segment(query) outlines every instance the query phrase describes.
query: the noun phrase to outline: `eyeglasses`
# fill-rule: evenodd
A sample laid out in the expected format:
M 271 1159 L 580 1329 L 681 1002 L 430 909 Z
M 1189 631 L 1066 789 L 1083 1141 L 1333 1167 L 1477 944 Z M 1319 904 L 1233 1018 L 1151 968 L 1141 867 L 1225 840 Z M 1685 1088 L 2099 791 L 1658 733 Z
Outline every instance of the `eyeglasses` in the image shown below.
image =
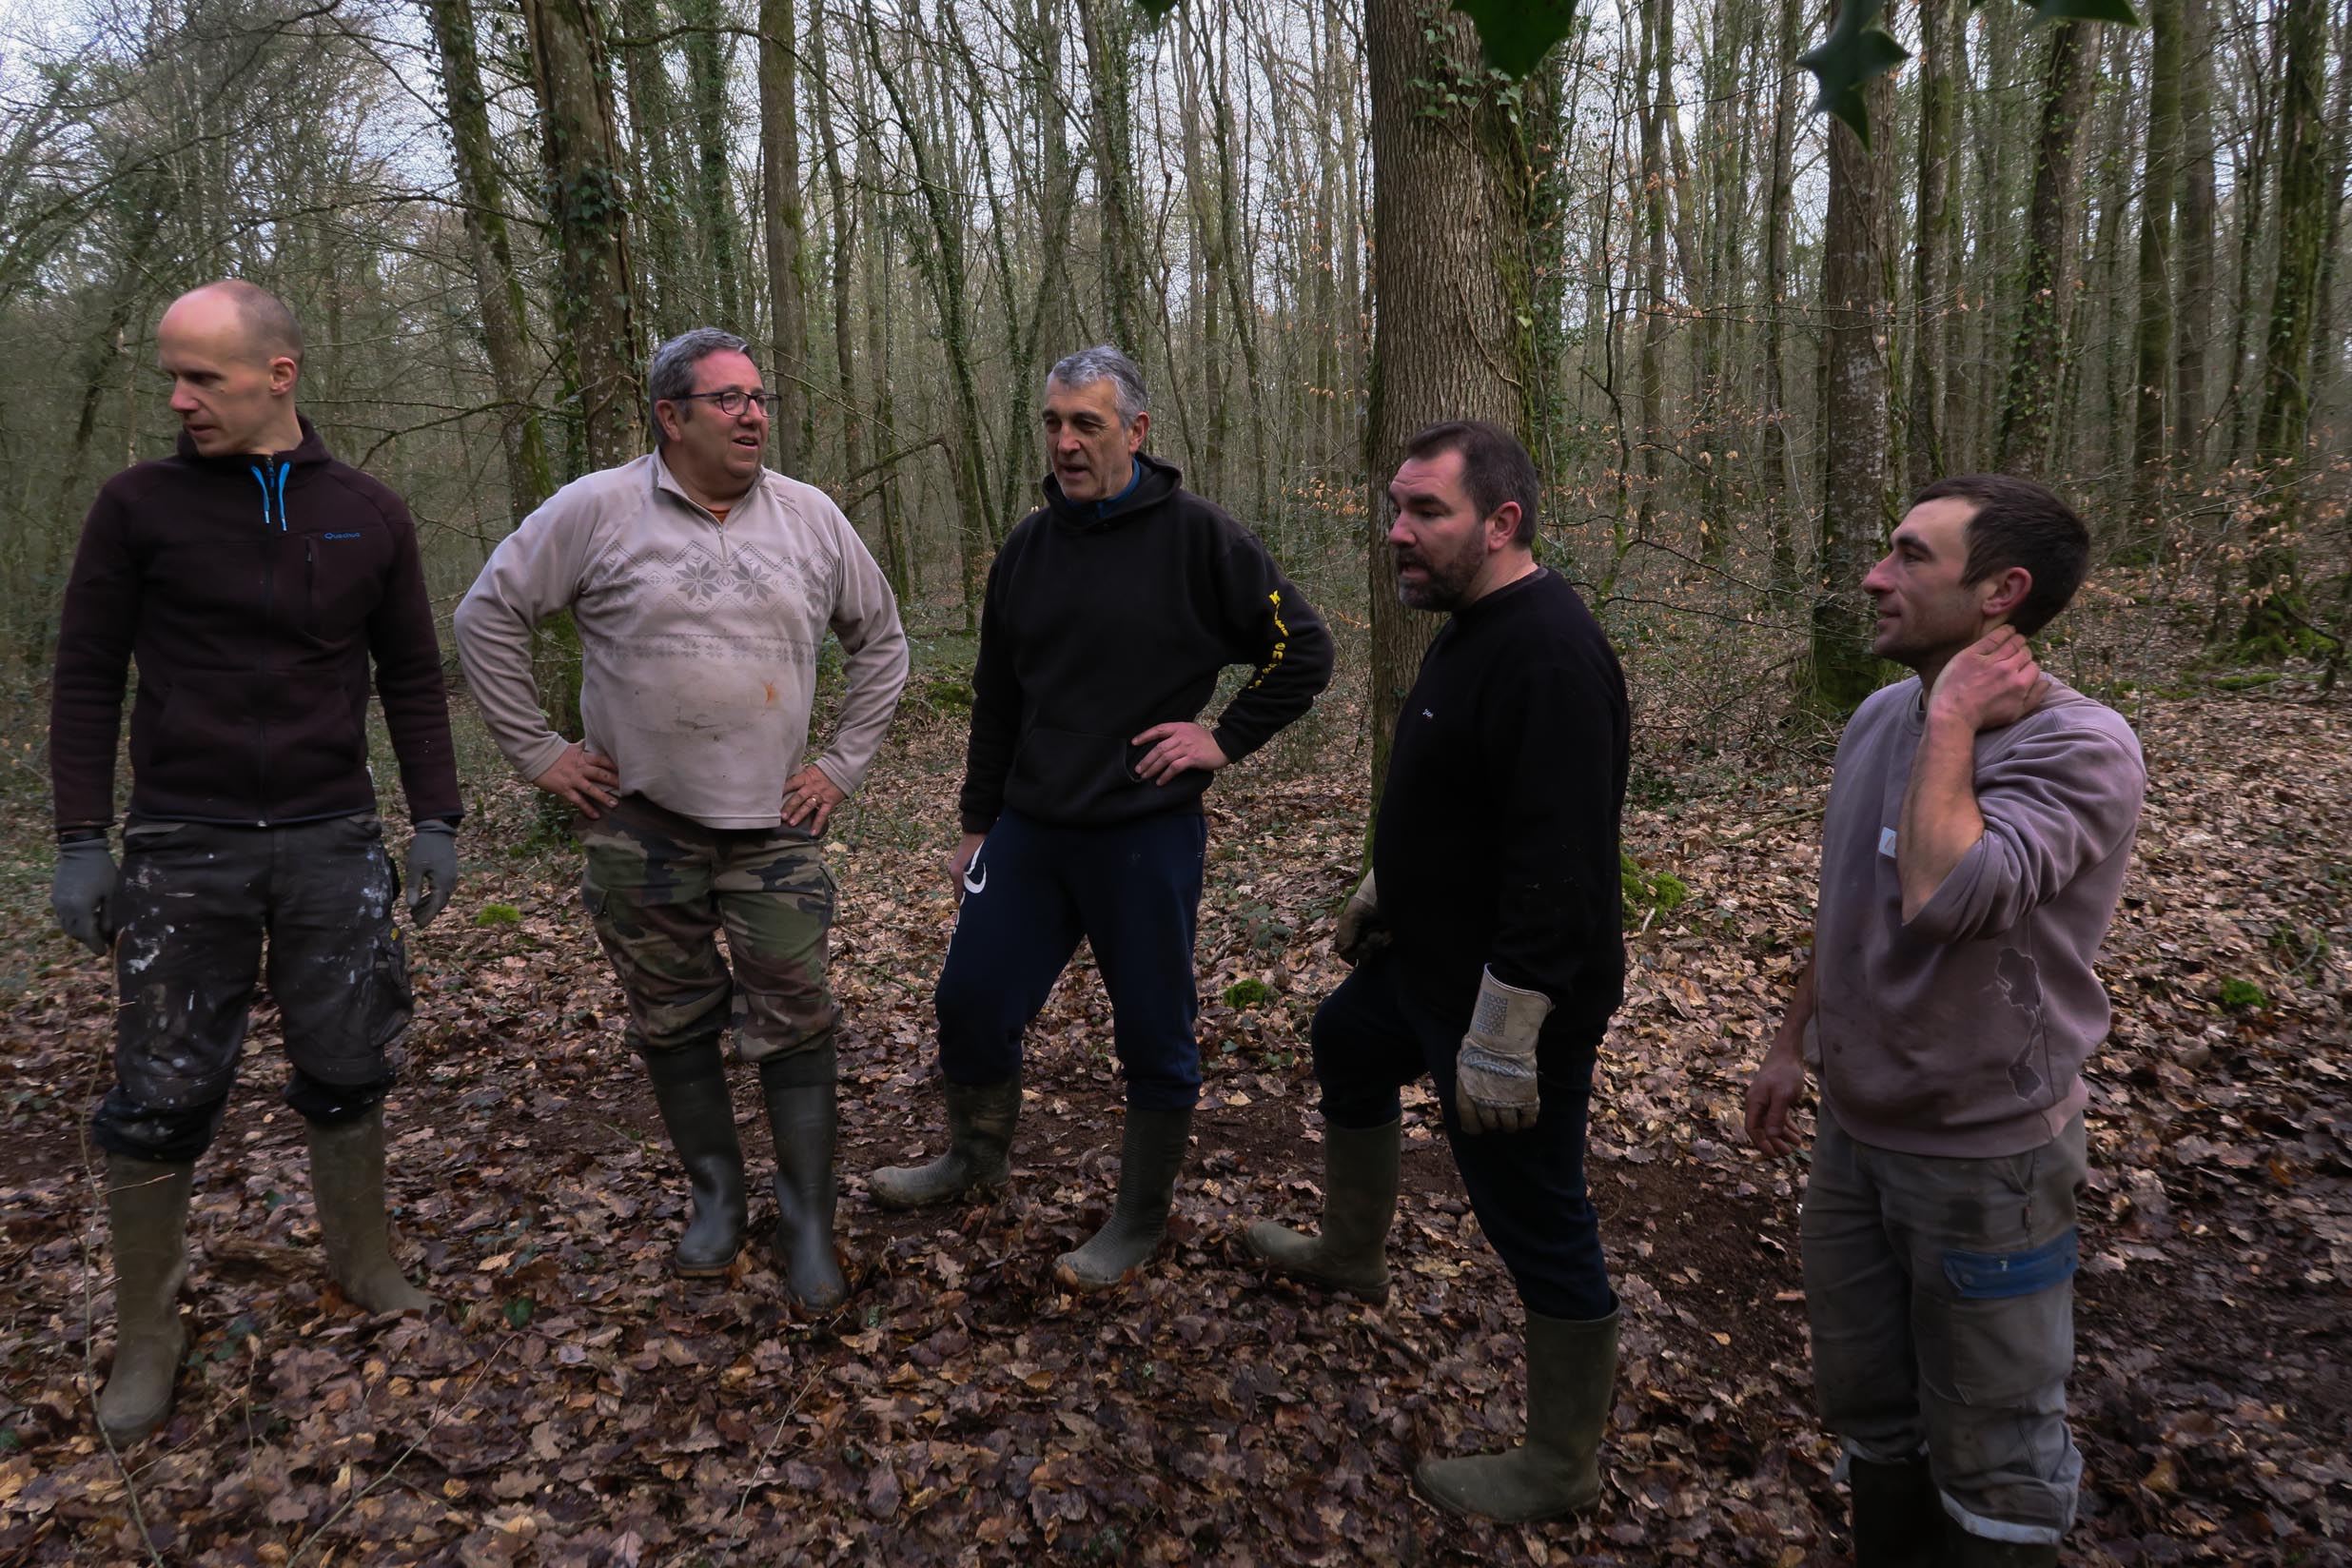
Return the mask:
M 748 402 L 764 416 L 769 413 L 778 395 L 761 391 L 746 392 L 728 388 L 728 390 L 684 394 L 667 401 L 683 402 L 707 400 L 714 402 L 718 413 L 725 417 L 739 416 Z

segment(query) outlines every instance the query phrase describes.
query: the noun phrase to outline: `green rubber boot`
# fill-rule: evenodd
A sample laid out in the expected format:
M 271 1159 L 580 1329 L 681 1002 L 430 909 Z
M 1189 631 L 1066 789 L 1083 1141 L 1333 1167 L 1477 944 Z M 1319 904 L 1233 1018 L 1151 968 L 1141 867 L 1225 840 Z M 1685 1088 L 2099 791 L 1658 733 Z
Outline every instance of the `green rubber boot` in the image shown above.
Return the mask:
M 673 1250 L 672 1271 L 684 1279 L 724 1276 L 741 1248 L 747 1221 L 745 1171 L 721 1050 L 715 1038 L 679 1049 L 641 1053 L 662 1120 L 689 1181 L 693 1207 L 685 1231 Z
M 350 1300 L 374 1314 L 429 1310 L 437 1302 L 407 1280 L 390 1254 L 384 1191 L 384 1128 L 381 1102 L 356 1119 L 333 1125 L 307 1123 L 314 1199 L 331 1273 Z
M 1193 1109 L 1147 1110 L 1131 1107 L 1127 1109 L 1117 1194 L 1109 1220 L 1088 1243 L 1057 1259 L 1055 1276 L 1064 1287 L 1087 1293 L 1113 1288 L 1150 1262 L 1164 1237 L 1176 1177 L 1187 1149 Z
M 888 1208 L 910 1208 L 951 1202 L 976 1190 L 993 1194 L 1009 1184 L 1009 1150 L 1021 1106 L 1018 1076 L 1002 1084 L 979 1086 L 946 1085 L 945 1099 L 951 1146 L 944 1154 L 924 1166 L 877 1168 L 868 1178 L 869 1190 L 876 1203 Z
M 178 1313 L 177 1296 L 186 1275 L 186 1226 L 195 1164 L 142 1161 L 111 1153 L 108 1166 L 108 1196 L 115 1277 L 116 1346 L 108 1380 L 95 1401 L 98 1420 L 107 1437 L 118 1446 L 134 1441 L 159 1427 L 170 1414 L 177 1370 L 187 1340 Z
M 1924 1457 L 1891 1464 L 1851 1456 L 1848 1464 L 1855 1568 L 1938 1568 L 1940 1546 L 1948 1521 Z
M 824 1047 L 761 1062 L 760 1075 L 778 1163 L 773 1186 L 780 1216 L 775 1246 L 786 1266 L 789 1288 L 804 1309 L 826 1312 L 841 1304 L 849 1291 L 835 1253 L 833 1230 L 837 1188 L 833 1166 L 837 1125 L 835 1048 L 829 1042 Z
M 1430 1500 L 1454 1513 L 1517 1525 L 1589 1509 L 1599 1498 L 1598 1445 L 1612 1404 L 1619 1315 L 1591 1321 L 1556 1320 L 1529 1312 L 1527 1325 L 1527 1436 L 1523 1445 L 1497 1454 L 1423 1461 L 1416 1470 L 1417 1488 Z
M 1399 1186 L 1401 1117 L 1376 1128 L 1353 1129 L 1326 1126 L 1324 1133 L 1324 1202 L 1321 1235 L 1311 1236 L 1274 1222 L 1254 1223 L 1245 1234 L 1245 1244 L 1253 1254 L 1292 1276 L 1377 1303 L 1384 1303 L 1390 1290 L 1384 1243 L 1395 1214 Z

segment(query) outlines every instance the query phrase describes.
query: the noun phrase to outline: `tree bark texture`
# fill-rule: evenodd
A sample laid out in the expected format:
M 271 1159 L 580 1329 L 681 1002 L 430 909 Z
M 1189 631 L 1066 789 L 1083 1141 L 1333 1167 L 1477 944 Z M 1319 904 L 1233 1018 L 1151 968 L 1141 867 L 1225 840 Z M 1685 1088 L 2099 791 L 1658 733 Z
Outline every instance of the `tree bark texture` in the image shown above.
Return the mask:
M 1998 448 L 1997 465 L 2007 473 L 2040 474 L 2049 462 L 2067 351 L 2064 330 L 2069 278 L 2069 242 L 2073 231 L 2079 131 L 2092 84 L 2086 61 L 2097 25 L 2067 21 L 2052 29 L 2042 91 L 2042 113 L 2021 283 L 2020 317 L 2014 337 Z

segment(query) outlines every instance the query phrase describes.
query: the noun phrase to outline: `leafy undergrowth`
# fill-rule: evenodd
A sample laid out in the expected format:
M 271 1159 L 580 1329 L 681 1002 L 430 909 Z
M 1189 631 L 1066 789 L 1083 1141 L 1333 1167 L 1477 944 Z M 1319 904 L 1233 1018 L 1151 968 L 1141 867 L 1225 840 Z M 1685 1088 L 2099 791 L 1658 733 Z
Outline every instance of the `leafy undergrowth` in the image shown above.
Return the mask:
M 1738 1139 L 1739 1090 L 1776 1017 L 1813 897 L 1819 762 L 1645 755 L 1628 844 L 1688 895 L 1637 913 L 1636 968 L 1596 1099 L 1593 1184 L 1628 1315 L 1603 1507 L 1591 1519 L 1516 1530 L 1446 1519 L 1412 1497 L 1412 1460 L 1514 1439 L 1521 1395 L 1516 1299 L 1468 1211 L 1425 1098 L 1410 1104 L 1395 1297 L 1379 1310 L 1266 1280 L 1236 1245 L 1247 1218 L 1314 1214 L 1320 1170 L 1304 1024 L 1340 971 L 1326 939 L 1360 853 L 1362 760 L 1304 781 L 1245 765 L 1212 792 L 1212 860 L 1200 945 L 1207 1090 L 1169 1245 L 1139 1282 L 1100 1300 L 1059 1292 L 1050 1261 L 1101 1221 L 1116 1166 L 1118 1094 L 1106 1002 L 1082 960 L 1033 1029 L 1014 1191 L 997 1203 L 902 1217 L 872 1207 L 861 1175 L 930 1144 L 938 1122 L 926 1001 L 953 913 L 944 872 L 960 737 L 945 713 L 905 723 L 833 851 L 845 897 L 833 972 L 845 1008 L 841 1232 L 854 1294 L 825 1321 L 793 1319 L 764 1249 L 718 1283 L 681 1284 L 663 1271 L 685 1205 L 561 851 L 529 846 L 533 807 L 519 787 L 480 778 L 466 882 L 448 916 L 414 940 L 419 1009 L 407 1082 L 393 1103 L 392 1181 L 403 1250 L 453 1310 L 425 1320 L 369 1320 L 323 1280 L 297 1120 L 274 1099 L 276 1024 L 262 1010 L 238 1099 L 200 1176 L 192 1227 L 189 1362 L 167 1431 L 115 1460 L 96 1436 L 87 1399 L 110 1344 L 103 1225 L 81 1127 L 107 1078 L 108 977 L 58 939 L 26 940 L 9 1016 L 0 1335 L 0 1561 L 598 1563 L 813 1561 L 1817 1563 L 1843 1560 L 1842 1499 L 1811 1410 L 1793 1218 L 1802 1166 L 1758 1162 Z M 2136 707 L 2154 778 L 2138 865 L 2107 965 L 2118 1019 L 2097 1074 L 2074 1403 L 2089 1472 L 2069 1561 L 2339 1563 L 2352 1536 L 2352 1388 L 2336 1354 L 2352 1249 L 2352 1125 L 2345 1078 L 2352 724 L 2292 684 L 2147 699 Z M 769 1154 L 751 1073 L 738 1074 L 738 1112 L 756 1178 Z

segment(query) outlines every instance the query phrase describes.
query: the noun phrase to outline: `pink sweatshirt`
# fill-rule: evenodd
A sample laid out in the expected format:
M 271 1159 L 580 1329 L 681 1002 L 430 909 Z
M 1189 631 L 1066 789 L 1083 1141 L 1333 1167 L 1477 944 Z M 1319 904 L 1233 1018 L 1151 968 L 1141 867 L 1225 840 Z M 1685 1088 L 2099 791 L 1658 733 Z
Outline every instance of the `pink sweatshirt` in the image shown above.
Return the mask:
M 1986 1158 L 2024 1152 L 2051 1140 L 2087 1100 L 2082 1068 L 2108 1031 L 2109 1003 L 2093 969 L 2127 868 L 2146 779 L 2140 746 L 2123 716 L 2053 679 L 2045 701 L 2018 723 L 1977 735 L 1973 782 L 1986 832 L 1907 925 L 1895 858 L 1901 807 L 1925 719 L 1916 677 L 1874 693 L 1850 721 L 1839 747 L 1825 822 L 1814 951 L 1815 1013 L 1807 1039 L 1831 1111 L 1856 1141 L 1904 1153 Z

